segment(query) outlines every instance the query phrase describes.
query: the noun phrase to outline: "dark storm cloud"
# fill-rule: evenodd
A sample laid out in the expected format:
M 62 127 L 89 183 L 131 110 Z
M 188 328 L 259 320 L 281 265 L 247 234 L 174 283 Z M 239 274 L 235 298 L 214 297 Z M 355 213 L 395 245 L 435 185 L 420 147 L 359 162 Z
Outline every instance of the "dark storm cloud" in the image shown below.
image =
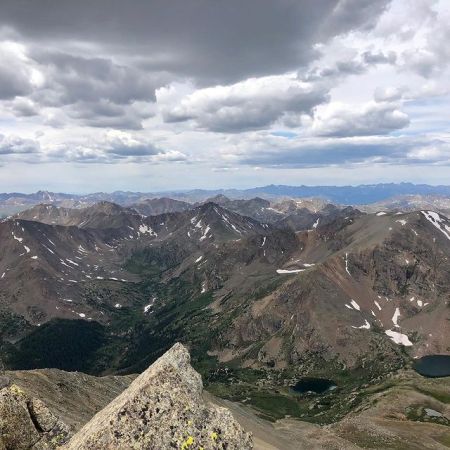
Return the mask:
M 147 103 L 124 105 L 114 103 L 107 99 L 102 98 L 95 101 L 79 101 L 73 104 L 67 111 L 68 117 L 76 120 L 87 126 L 99 128 L 108 127 L 122 129 L 133 129 L 135 130 L 142 129 L 142 121 L 152 116 L 153 112 Z
M 233 82 L 246 77 L 286 72 L 309 62 L 314 54 L 311 46 L 318 40 L 326 40 L 338 33 L 346 32 L 354 28 L 371 26 L 385 7 L 389 0 L 230 0 L 224 1 L 202 0 L 135 0 L 127 2 L 122 0 L 71 1 L 67 0 L 2 0 L 0 21 L 4 26 L 12 27 L 30 43 L 53 46 L 66 42 L 94 43 L 98 50 L 123 58 L 133 59 L 139 66 L 151 71 L 168 71 L 180 76 L 188 76 L 207 83 L 220 82 Z M 100 62 L 93 68 L 87 68 L 87 75 L 92 75 L 91 69 L 109 75 L 110 67 Z M 72 69 L 75 62 L 69 62 Z
M 31 91 L 31 86 L 29 80 L 26 76 L 21 74 L 14 70 L 14 68 L 6 66 L 0 66 L 0 100 L 11 99 L 17 96 L 28 95 Z
M 142 120 L 153 115 L 150 105 L 155 99 L 155 89 L 168 79 L 159 73 L 148 74 L 133 67 L 117 64 L 108 58 L 75 56 L 67 53 L 46 51 L 39 49 L 32 49 L 28 54 L 37 65 L 43 74 L 45 82 L 39 89 L 35 89 L 30 96 L 34 103 L 41 106 L 63 107 L 67 118 L 75 119 L 85 126 L 142 129 Z M 136 102 L 140 102 L 147 106 L 140 105 L 136 106 Z
M 68 104 L 80 101 L 89 101 L 95 99 L 107 99 L 116 104 L 127 104 L 135 100 L 154 101 L 154 89 L 167 79 L 154 74 L 147 74 L 132 67 L 115 64 L 111 59 L 95 57 L 90 58 L 77 56 L 59 52 L 45 52 L 34 50 L 29 53 L 40 64 L 46 67 L 47 85 L 50 89 L 55 89 L 59 96 L 59 103 Z
M 20 57 L 17 59 L 18 48 L 13 45 L 2 45 L 0 48 L 0 100 L 7 100 L 12 99 L 17 96 L 27 95 L 32 92 L 33 87 L 31 81 L 32 74 L 26 64 L 24 64 Z
M 143 121 L 154 114 L 155 90 L 172 82 L 189 80 L 197 87 L 236 83 L 250 77 L 261 77 L 297 70 L 311 62 L 318 54 L 313 45 L 354 28 L 371 26 L 385 7 L 387 0 L 360 0 L 360 7 L 350 0 L 231 0 L 224 1 L 206 0 L 97 0 L 93 1 L 45 0 L 3 0 L 0 9 L 0 33 L 13 41 L 23 43 L 23 56 L 14 58 L 14 49 L 0 50 L 0 99 L 11 100 L 18 96 L 27 98 L 26 102 L 14 104 L 10 111 L 19 117 L 32 116 L 47 108 L 59 108 L 58 114 L 46 115 L 44 124 L 60 128 L 74 121 L 84 126 L 138 130 L 143 128 Z M 264 127 L 285 116 L 292 122 L 299 122 L 291 113 L 304 111 L 326 99 L 326 91 L 319 89 L 308 99 L 301 98 L 296 106 L 293 101 L 278 101 L 276 92 L 272 104 L 261 103 L 258 95 L 245 101 L 230 99 L 232 105 L 217 105 L 220 109 L 217 120 L 205 111 L 166 111 L 165 120 L 174 122 L 194 119 L 201 129 L 225 132 L 233 132 Z M 337 69 L 342 72 L 360 69 L 348 64 Z
M 20 117 L 29 117 L 38 115 L 38 110 L 32 101 L 26 98 L 20 97 L 16 97 L 14 101 L 9 104 L 8 105 L 13 112 L 15 116 Z

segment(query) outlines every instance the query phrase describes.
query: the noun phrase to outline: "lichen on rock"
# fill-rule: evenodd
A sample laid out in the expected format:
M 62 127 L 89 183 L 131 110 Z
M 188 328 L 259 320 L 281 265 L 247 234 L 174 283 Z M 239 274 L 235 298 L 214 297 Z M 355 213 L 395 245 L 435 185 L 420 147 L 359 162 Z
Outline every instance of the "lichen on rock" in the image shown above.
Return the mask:
M 46 406 L 42 401 L 29 396 L 20 388 L 17 385 L 13 384 L 0 390 L 0 450 L 9 449 L 19 450 L 26 449 L 32 449 L 36 450 L 45 449 L 56 449 L 66 442 L 70 434 L 70 430 L 68 426 L 58 419 Z
M 210 450 L 215 449 L 244 450 L 253 449 L 251 436 L 243 430 L 227 409 L 206 403 L 202 396 L 203 386 L 200 375 L 190 366 L 190 356 L 188 351 L 182 344 L 176 344 L 144 372 L 121 394 L 87 423 L 66 445 L 66 450 L 90 450 L 153 449 Z

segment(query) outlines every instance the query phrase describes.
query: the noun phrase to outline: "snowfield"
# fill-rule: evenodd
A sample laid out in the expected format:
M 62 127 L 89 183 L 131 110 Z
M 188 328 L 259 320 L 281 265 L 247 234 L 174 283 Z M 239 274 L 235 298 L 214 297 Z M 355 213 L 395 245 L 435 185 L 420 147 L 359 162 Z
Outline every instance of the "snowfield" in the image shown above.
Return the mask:
M 306 269 L 294 269 L 290 270 L 284 269 L 278 269 L 275 271 L 279 274 L 289 274 L 302 272 Z
M 393 342 L 399 345 L 408 346 L 412 346 L 413 344 L 409 339 L 407 335 L 391 330 L 387 330 L 386 329 L 385 334 L 389 336 Z

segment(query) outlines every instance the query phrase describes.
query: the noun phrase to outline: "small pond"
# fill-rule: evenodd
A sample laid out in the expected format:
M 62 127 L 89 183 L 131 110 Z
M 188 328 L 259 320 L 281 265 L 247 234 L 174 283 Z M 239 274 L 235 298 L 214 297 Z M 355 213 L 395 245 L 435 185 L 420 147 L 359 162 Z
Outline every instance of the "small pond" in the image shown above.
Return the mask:
M 302 378 L 293 386 L 291 388 L 294 392 L 299 393 L 303 393 L 312 392 L 318 394 L 322 394 L 328 391 L 334 390 L 338 386 L 332 380 L 320 378 Z
M 413 366 L 414 370 L 423 376 L 428 377 L 443 377 L 450 376 L 450 355 L 428 355 L 416 360 Z

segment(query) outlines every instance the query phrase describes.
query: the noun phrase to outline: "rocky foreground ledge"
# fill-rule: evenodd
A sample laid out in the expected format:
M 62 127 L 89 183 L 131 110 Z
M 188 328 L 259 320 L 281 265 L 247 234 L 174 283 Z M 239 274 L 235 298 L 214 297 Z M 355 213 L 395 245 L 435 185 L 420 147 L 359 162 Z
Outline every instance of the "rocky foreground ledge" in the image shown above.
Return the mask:
M 210 450 L 214 449 L 245 450 L 253 448 L 251 436 L 243 430 L 228 410 L 205 402 L 202 395 L 203 387 L 200 375 L 190 366 L 190 354 L 182 344 L 176 344 L 138 377 L 133 381 L 131 385 L 95 416 L 78 432 L 70 438 L 70 428 L 51 413 L 43 403 L 30 397 L 15 385 L 6 387 L 0 391 L 0 450 L 29 449 L 49 449 L 62 448 L 67 450 L 134 449 L 153 449 Z
M 70 428 L 53 414 L 41 400 L 31 397 L 15 384 L 0 389 L 0 450 L 45 449 L 52 449 L 60 447 L 70 436 Z

